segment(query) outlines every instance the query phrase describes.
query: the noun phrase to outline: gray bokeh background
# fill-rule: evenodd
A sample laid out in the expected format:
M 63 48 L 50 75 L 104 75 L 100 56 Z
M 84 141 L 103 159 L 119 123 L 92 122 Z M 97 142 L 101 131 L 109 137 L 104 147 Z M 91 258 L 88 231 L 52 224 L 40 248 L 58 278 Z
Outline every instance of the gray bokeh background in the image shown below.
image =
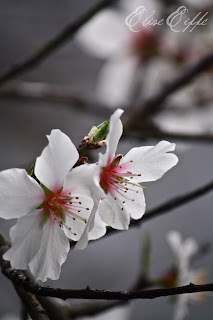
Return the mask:
M 92 288 L 117 290 L 126 289 L 134 283 L 140 268 L 141 239 L 144 231 L 149 231 L 152 239 L 152 275 L 156 277 L 168 268 L 173 261 L 173 257 L 166 243 L 165 236 L 167 232 L 172 229 L 181 231 L 184 237 L 191 236 L 195 237 L 199 243 L 212 242 L 213 208 L 212 204 L 213 194 L 209 194 L 164 216 L 145 223 L 142 228 L 135 228 L 125 232 L 118 232 L 114 235 L 93 243 L 84 251 L 70 252 L 67 260 L 63 266 L 61 276 L 58 281 L 48 281 L 48 285 L 56 287 L 69 288 L 84 288 L 88 285 Z M 45 135 L 50 133 L 51 129 L 58 128 L 70 136 L 76 146 L 93 125 L 104 121 L 105 117 L 86 112 L 71 105 L 56 103 L 51 103 L 39 100 L 30 99 L 0 98 L 0 169 L 22 166 L 29 163 L 39 155 L 47 142 Z M 22 60 L 51 38 L 69 22 L 73 20 L 95 1 L 53 0 L 49 1 L 12 0 L 0 2 L 0 71 L 2 72 L 15 63 Z M 146 200 L 148 209 L 153 207 L 176 195 L 180 195 L 202 185 L 211 180 L 212 176 L 212 170 L 213 150 L 211 145 L 192 143 L 183 149 L 181 145 L 177 145 L 177 153 L 180 159 L 179 164 L 163 178 L 158 181 L 148 185 L 146 192 Z M 69 42 L 41 65 L 19 78 L 26 81 L 37 81 L 60 84 L 70 85 L 70 90 L 76 92 L 82 92 L 91 96 L 94 89 L 96 76 L 103 62 L 88 56 L 80 50 L 74 42 Z M 173 308 L 166 298 L 160 298 L 152 301 L 139 301 L 131 303 L 129 319 L 171 319 Z M 0 274 L 0 317 L 7 312 L 19 313 L 20 307 L 20 302 L 11 284 L 4 276 Z M 212 319 L 212 297 L 208 296 L 204 305 L 191 307 L 187 319 Z M 208 282 L 212 282 L 213 276 L 213 266 L 212 251 L 194 267 L 205 267 L 209 270 Z M 126 153 L 131 147 L 142 145 L 140 141 L 123 139 L 119 146 L 118 152 Z M 0 230 L 7 238 L 10 226 L 14 224 L 15 220 L 6 221 L 0 218 Z M 156 140 L 149 140 L 146 144 L 156 144 Z

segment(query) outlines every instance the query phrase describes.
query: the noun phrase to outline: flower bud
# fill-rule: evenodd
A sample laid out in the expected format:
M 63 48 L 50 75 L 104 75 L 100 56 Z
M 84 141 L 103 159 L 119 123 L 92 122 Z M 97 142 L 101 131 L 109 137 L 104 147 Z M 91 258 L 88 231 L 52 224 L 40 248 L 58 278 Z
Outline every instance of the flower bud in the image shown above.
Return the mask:
M 109 121 L 105 121 L 103 122 L 97 126 L 92 126 L 91 130 L 90 131 L 84 138 L 90 145 L 94 145 L 99 142 L 103 140 L 105 137 L 109 127 Z

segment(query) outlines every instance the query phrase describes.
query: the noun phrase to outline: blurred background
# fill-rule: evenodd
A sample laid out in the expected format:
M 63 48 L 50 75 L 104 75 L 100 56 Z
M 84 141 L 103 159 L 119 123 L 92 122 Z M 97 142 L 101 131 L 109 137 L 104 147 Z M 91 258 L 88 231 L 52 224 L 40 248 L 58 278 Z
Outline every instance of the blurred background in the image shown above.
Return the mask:
M 98 124 L 108 119 L 113 111 L 118 107 L 123 107 L 130 118 L 130 111 L 140 106 L 147 98 L 151 97 L 213 48 L 212 27 L 212 2 L 195 0 L 175 1 L 131 1 L 120 0 L 99 14 L 80 30 L 72 40 L 67 42 L 39 65 L 0 88 L 0 170 L 16 167 L 28 168 L 43 149 L 47 143 L 46 135 L 54 128 L 59 128 L 68 135 L 77 147 L 92 125 Z M 96 241 L 82 251 L 71 251 L 63 267 L 59 281 L 48 281 L 47 285 L 54 287 L 69 288 L 84 288 L 88 286 L 95 289 L 125 290 L 132 286 L 137 278 L 141 268 L 142 238 L 146 231 L 150 234 L 152 246 L 150 275 L 156 278 L 164 273 L 175 263 L 173 254 L 166 241 L 166 235 L 169 230 L 179 230 L 184 238 L 191 237 L 195 238 L 199 244 L 212 243 L 213 207 L 213 194 L 210 193 L 167 214 L 147 222 L 140 227 L 118 232 L 114 235 Z M 137 132 L 141 139 L 135 138 L 136 133 L 127 135 L 120 141 L 118 153 L 126 154 L 132 147 L 144 145 L 153 145 L 166 136 L 169 141 L 177 143 L 176 153 L 180 159 L 179 164 L 158 181 L 148 184 L 145 194 L 148 210 L 172 198 L 198 188 L 212 180 L 213 140 L 213 118 L 212 69 L 210 69 L 186 87 L 174 94 L 163 104 L 161 109 L 147 119 L 139 119 L 136 125 Z M 0 71 L 2 75 L 10 67 L 26 59 L 56 35 L 66 26 L 94 5 L 98 1 L 50 0 L 41 1 L 23 0 L 17 1 L 0 1 Z M 154 9 L 156 18 L 166 17 L 181 5 L 186 5 L 189 10 L 187 15 L 192 18 L 199 12 L 209 12 L 207 25 L 195 28 L 192 32 L 174 32 L 166 25 L 147 28 L 136 37 L 124 23 L 126 17 L 140 5 L 144 5 L 149 10 Z M 169 298 L 159 298 L 152 301 L 133 301 L 126 307 L 118 310 L 116 314 L 106 315 L 110 319 L 173 319 L 174 307 Z M 20 302 L 9 280 L 0 273 L 0 318 L 9 313 L 19 315 L 21 308 Z M 203 304 L 189 306 L 189 313 L 184 319 L 212 319 L 212 297 L 208 295 Z M 213 282 L 213 267 L 212 250 L 195 263 L 194 269 L 204 268 L 208 270 L 208 278 L 205 282 Z M 7 221 L 0 219 L 0 231 L 9 240 L 9 230 L 16 220 Z M 96 162 L 97 151 L 92 156 Z M 143 127 L 147 130 L 143 137 Z

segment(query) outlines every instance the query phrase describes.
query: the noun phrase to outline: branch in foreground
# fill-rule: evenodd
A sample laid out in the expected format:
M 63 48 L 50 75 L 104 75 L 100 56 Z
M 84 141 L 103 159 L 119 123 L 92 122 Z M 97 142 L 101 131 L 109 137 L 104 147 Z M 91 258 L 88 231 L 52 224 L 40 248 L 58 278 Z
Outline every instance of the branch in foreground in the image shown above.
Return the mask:
M 45 310 L 43 309 L 34 295 L 28 292 L 19 286 L 19 280 L 24 278 L 25 279 L 26 279 L 21 272 L 16 272 L 16 270 L 12 269 L 10 266 L 9 262 L 5 261 L 2 257 L 2 256 L 6 250 L 7 251 L 9 247 L 8 243 L 4 240 L 4 239 L 0 234 L 0 266 L 2 270 L 2 273 L 6 275 L 8 271 L 9 272 L 14 272 L 14 279 L 18 279 L 15 281 L 12 280 L 12 283 L 18 295 L 22 301 L 25 306 L 27 311 L 33 320 L 49 320 L 49 318 L 46 314 Z
M 49 297 L 54 297 L 59 298 L 64 300 L 69 299 L 79 299 L 102 300 L 113 300 L 126 301 L 134 299 L 153 299 L 158 297 L 169 296 L 180 294 L 213 291 L 213 283 L 201 285 L 197 285 L 191 284 L 185 286 L 173 288 L 165 289 L 140 290 L 126 291 L 119 291 L 97 290 L 93 290 L 88 287 L 85 289 L 76 290 L 56 288 L 44 287 L 32 282 L 32 281 L 21 273 L 21 272 L 10 267 L 8 262 L 5 262 L 2 258 L 2 254 L 5 250 L 5 240 L 1 235 L 0 239 L 1 241 L 0 246 L 1 254 L 0 261 L 3 274 L 4 274 L 12 281 L 14 285 L 30 293 L 38 296 Z M 33 318 L 36 319 L 43 320 L 49 318 Z M 4 263 L 8 264 L 4 268 Z
M 93 290 L 88 287 L 85 289 L 76 290 L 56 288 L 44 287 L 32 282 L 32 281 L 21 273 L 21 272 L 10 267 L 9 263 L 2 259 L 2 255 L 8 246 L 6 242 L 2 236 L 0 238 L 0 261 L 3 274 L 7 276 L 12 282 L 15 286 L 22 290 L 22 289 L 34 295 L 46 297 L 54 297 L 59 298 L 64 300 L 69 299 L 79 299 L 102 300 L 113 300 L 126 301 L 134 299 L 153 299 L 159 297 L 176 295 L 178 294 L 213 291 L 213 283 L 201 285 L 197 285 L 191 284 L 185 286 L 173 288 L 165 289 L 142 290 L 124 291 Z M 49 318 L 33 318 L 33 320 L 45 320 Z
M 213 283 L 206 284 L 200 285 L 195 285 L 191 283 L 188 285 L 179 287 L 164 289 L 141 290 L 133 291 L 120 291 L 98 290 L 93 290 L 89 288 L 76 290 L 46 287 L 41 286 L 37 284 L 34 284 L 29 281 L 25 281 L 23 278 L 23 281 L 19 281 L 17 285 L 27 291 L 33 294 L 40 296 L 52 297 L 59 298 L 63 300 L 70 299 L 78 299 L 101 300 L 113 300 L 126 301 L 136 299 L 152 299 L 160 297 L 171 296 L 179 294 L 191 293 L 202 292 L 213 292 Z M 12 280 L 15 281 L 15 279 Z
M 111 4 L 116 0 L 104 0 L 99 2 L 92 8 L 82 15 L 75 21 L 69 24 L 54 38 L 45 45 L 38 50 L 37 52 L 22 63 L 18 64 L 11 68 L 4 74 L 0 78 L 0 86 L 6 82 L 25 72 L 30 69 L 31 69 L 43 61 L 60 47 L 65 44 L 65 42 L 73 37 L 78 30 L 96 14 L 103 9 Z
M 150 116 L 152 116 L 161 110 L 163 102 L 173 93 L 177 91 L 182 88 L 191 81 L 197 76 L 206 71 L 213 65 L 213 52 L 211 52 L 187 70 L 173 81 L 166 86 L 158 93 L 151 98 L 146 101 L 135 110 L 131 110 L 131 114 L 127 115 L 127 119 L 124 127 L 125 131 L 131 130 L 137 124 L 139 120 L 147 118 Z

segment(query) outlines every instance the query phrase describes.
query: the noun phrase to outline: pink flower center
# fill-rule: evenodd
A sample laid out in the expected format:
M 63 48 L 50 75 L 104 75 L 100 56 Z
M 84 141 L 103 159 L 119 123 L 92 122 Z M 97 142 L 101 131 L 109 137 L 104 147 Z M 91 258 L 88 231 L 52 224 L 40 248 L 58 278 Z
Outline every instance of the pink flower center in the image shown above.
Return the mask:
M 133 201 L 135 200 L 131 198 L 128 198 L 127 193 L 131 191 L 138 193 L 138 188 L 145 188 L 138 184 L 133 182 L 128 181 L 127 179 L 131 179 L 135 176 L 141 176 L 141 174 L 133 174 L 132 172 L 128 171 L 129 164 L 124 164 L 120 165 L 120 161 L 122 157 L 122 155 L 117 155 L 119 156 L 115 157 L 113 161 L 105 166 L 107 167 L 102 168 L 102 171 L 100 175 L 100 185 L 105 192 L 106 193 L 110 192 L 109 193 L 113 196 L 116 201 L 118 196 L 119 197 L 125 198 L 125 200 L 129 200 Z M 125 201 L 121 202 L 125 203 Z M 133 162 L 132 159 L 131 162 Z
M 64 226 L 66 228 L 72 233 L 71 227 L 66 226 L 66 217 L 72 218 L 72 220 L 87 224 L 87 219 L 86 219 L 80 215 L 86 211 L 90 212 L 90 208 L 86 207 L 86 209 L 82 204 L 81 200 L 78 196 L 72 197 L 70 192 L 65 192 L 60 189 L 59 191 L 55 192 L 50 191 L 46 192 L 46 197 L 44 201 L 40 207 L 38 207 L 43 209 L 40 213 L 44 222 L 49 219 L 52 224 L 55 220 L 59 223 L 60 227 Z M 77 235 L 75 233 L 72 234 Z
M 140 57 L 144 60 L 149 58 L 158 54 L 159 48 L 159 42 L 158 37 L 154 29 L 152 28 L 148 28 L 131 34 L 132 37 L 130 39 L 130 44 L 129 44 L 131 49 L 136 55 Z

